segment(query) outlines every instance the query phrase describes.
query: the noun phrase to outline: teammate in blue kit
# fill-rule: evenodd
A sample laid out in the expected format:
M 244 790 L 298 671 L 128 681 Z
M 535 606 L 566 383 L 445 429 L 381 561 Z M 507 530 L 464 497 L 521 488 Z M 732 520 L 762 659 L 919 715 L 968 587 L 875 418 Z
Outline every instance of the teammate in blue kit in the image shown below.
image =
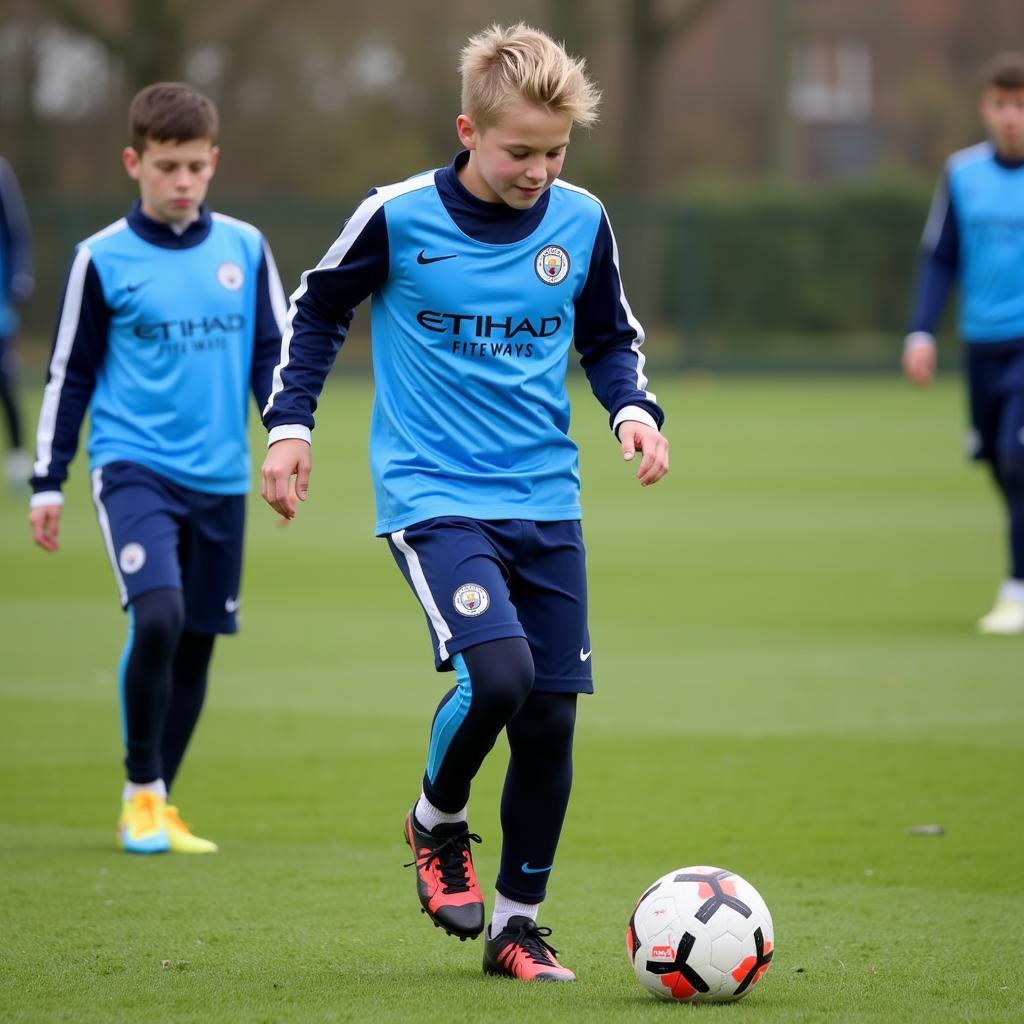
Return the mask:
M 30 473 L 30 459 L 23 446 L 22 421 L 17 394 L 15 365 L 16 357 L 13 344 L 19 328 L 18 308 L 26 302 L 32 292 L 34 284 L 32 268 L 30 228 L 17 178 L 9 164 L 0 157 L 0 404 L 3 408 L 9 444 L 6 462 L 7 484 L 16 490 L 25 490 Z
M 1024 54 L 1006 54 L 993 59 L 982 71 L 979 110 L 991 140 L 953 154 L 947 162 L 934 197 L 922 240 L 922 258 L 903 358 L 903 369 L 910 380 L 923 387 L 932 381 L 936 362 L 934 332 L 946 300 L 955 283 L 960 285 L 959 333 L 963 341 L 971 423 L 971 455 L 988 465 L 1008 510 L 1010 561 L 1008 577 L 999 588 L 994 607 L 977 624 L 983 634 L 1024 634 Z
M 454 672 L 456 684 L 442 699 L 433 718 L 421 794 L 404 821 L 421 905 L 436 925 L 461 938 L 476 938 L 484 929 L 483 897 L 473 867 L 467 811 L 471 782 L 503 729 L 508 736 L 510 759 L 500 808 L 503 842 L 493 915 L 485 938 L 484 971 L 526 980 L 574 980 L 536 924 L 568 803 L 577 694 L 593 692 L 576 444 L 568 437 L 567 360 L 574 341 L 592 389 L 608 411 L 625 460 L 642 453 L 637 476 L 643 486 L 657 482 L 668 470 L 668 443 L 660 432 L 663 416 L 644 374 L 643 333 L 623 295 L 616 245 L 603 207 L 592 194 L 558 179 L 573 125 L 594 123 L 598 96 L 583 67 L 545 34 L 521 25 L 492 28 L 470 39 L 462 53 L 462 110 L 456 128 L 464 149 L 450 165 L 371 192 L 293 295 L 272 392 L 263 414 L 271 445 L 263 468 L 262 496 L 289 520 L 307 495 L 315 404 L 356 306 L 370 295 L 376 392 L 369 442 L 377 505 L 377 527 L 425 612 L 437 670 Z
M 247 439 L 247 392 L 251 389 L 260 407 L 266 402 L 280 348 L 286 302 L 268 245 L 255 227 L 209 211 L 203 201 L 217 165 L 217 112 L 210 100 L 183 83 L 158 83 L 140 91 L 130 107 L 132 142 L 122 155 L 126 171 L 139 185 L 140 199 L 126 216 L 77 245 L 65 288 L 39 423 L 30 520 L 34 541 L 48 552 L 57 550 L 64 483 L 87 408 L 90 413 L 89 460 L 97 518 L 130 624 L 119 672 L 127 774 L 117 838 L 122 849 L 134 853 L 213 853 L 217 845 L 192 834 L 166 798 L 200 714 L 216 633 L 236 633 L 245 509 L 251 471 Z

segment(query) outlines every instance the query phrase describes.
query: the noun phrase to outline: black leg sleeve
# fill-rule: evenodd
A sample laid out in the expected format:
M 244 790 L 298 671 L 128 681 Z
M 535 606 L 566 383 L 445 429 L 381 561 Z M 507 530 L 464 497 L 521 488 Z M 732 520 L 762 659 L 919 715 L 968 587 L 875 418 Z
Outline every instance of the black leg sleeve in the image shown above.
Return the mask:
M 534 678 L 533 656 L 525 639 L 517 637 L 500 639 L 480 644 L 454 656 L 458 685 L 443 698 L 434 716 L 423 788 L 428 800 L 441 810 L 450 813 L 458 812 L 468 801 L 471 782 L 501 731 L 516 713 L 531 690 Z
M 530 904 L 540 903 L 544 899 L 571 791 L 573 770 L 572 751 L 576 711 L 576 693 L 532 693 L 507 728 L 510 750 L 510 759 L 501 802 L 503 846 L 496 889 L 507 898 Z
M 130 605 L 131 625 L 121 673 L 123 726 L 126 751 L 125 763 L 129 780 L 136 783 L 146 783 L 162 777 L 160 747 L 171 690 L 172 664 L 184 624 L 184 599 L 181 591 L 167 588 L 148 592 L 135 599 Z
M 208 671 L 215 640 L 213 635 L 184 632 L 174 657 L 171 694 L 162 739 L 161 749 L 164 781 L 169 792 L 196 725 L 204 702 L 207 686 Z

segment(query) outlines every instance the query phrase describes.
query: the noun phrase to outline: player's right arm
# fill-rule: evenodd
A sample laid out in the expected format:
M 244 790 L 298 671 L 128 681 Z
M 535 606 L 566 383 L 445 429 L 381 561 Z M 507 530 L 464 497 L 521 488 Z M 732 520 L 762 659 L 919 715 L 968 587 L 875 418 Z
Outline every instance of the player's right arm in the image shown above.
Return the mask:
M 940 179 L 935 191 L 921 243 L 921 253 L 908 331 L 904 343 L 902 362 L 904 374 L 915 384 L 926 387 L 933 379 L 936 365 L 935 330 L 945 304 L 957 278 L 959 262 L 959 242 L 956 216 L 952 201 L 948 167 Z
M 318 266 L 304 273 L 290 303 L 281 344 L 280 360 L 274 370 L 270 394 L 262 415 L 269 434 L 269 450 L 261 471 L 261 495 L 279 515 L 289 520 L 295 517 L 298 500 L 306 501 L 311 465 L 311 438 L 318 399 L 336 356 L 343 343 L 356 306 L 386 281 L 389 269 L 389 249 L 386 219 L 380 195 L 372 194 L 360 204 Z
M 65 285 L 38 425 L 29 522 L 34 542 L 47 551 L 57 551 L 60 520 L 63 503 L 62 486 L 68 475 L 68 467 L 77 450 L 81 425 L 95 388 L 97 373 L 105 357 L 110 314 L 99 277 L 88 248 L 81 246 L 76 252 Z

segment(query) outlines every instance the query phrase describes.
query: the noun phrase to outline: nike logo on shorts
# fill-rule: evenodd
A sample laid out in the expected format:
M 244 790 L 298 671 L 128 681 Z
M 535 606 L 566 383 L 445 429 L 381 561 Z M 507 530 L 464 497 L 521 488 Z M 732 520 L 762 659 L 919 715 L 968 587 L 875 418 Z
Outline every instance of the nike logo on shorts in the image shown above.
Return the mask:
M 592 649 L 586 651 L 581 647 L 579 655 L 581 662 L 586 662 L 590 657 L 592 653 Z

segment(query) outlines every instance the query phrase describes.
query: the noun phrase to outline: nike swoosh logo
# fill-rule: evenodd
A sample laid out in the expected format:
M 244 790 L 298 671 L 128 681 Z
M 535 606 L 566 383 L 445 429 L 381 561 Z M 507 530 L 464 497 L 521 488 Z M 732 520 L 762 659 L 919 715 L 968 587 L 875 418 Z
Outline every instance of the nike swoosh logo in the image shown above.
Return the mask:
M 552 869 L 553 865 L 542 868 L 534 868 L 530 867 L 528 862 L 524 862 L 521 869 L 523 873 L 531 874 L 548 872 Z
M 225 602 L 225 611 L 230 614 L 237 612 L 240 606 L 240 600 L 236 598 L 228 598 Z
M 581 647 L 579 655 L 581 662 L 586 662 L 590 657 L 592 653 L 592 649 L 585 651 Z
M 427 257 L 424 250 L 421 250 L 417 256 L 417 262 L 421 265 L 426 265 L 455 258 L 456 258 L 458 254 L 445 255 L 432 257 Z

